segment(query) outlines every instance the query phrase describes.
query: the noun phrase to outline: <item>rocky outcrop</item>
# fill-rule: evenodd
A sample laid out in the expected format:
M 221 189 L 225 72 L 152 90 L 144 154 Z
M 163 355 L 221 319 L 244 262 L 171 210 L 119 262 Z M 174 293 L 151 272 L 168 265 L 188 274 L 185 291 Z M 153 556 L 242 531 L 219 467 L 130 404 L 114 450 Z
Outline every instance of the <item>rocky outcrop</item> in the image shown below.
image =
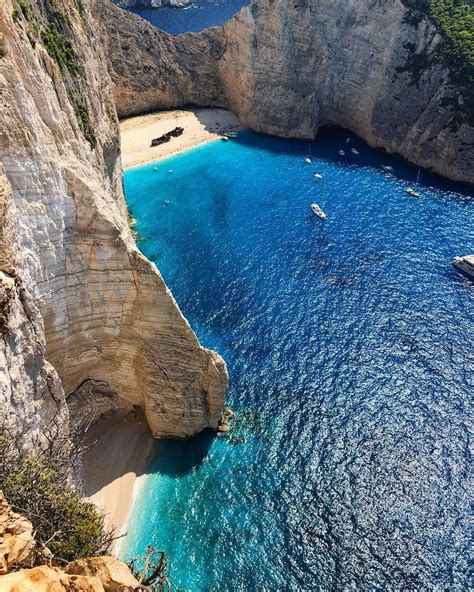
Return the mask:
M 60 569 L 44 565 L 29 569 L 25 569 L 0 577 L 0 592 L 105 592 L 105 588 L 98 578 L 82 576 L 71 576 L 65 573 Z
M 87 392 L 82 412 L 94 411 L 94 395 L 97 391 L 97 411 L 118 407 L 142 407 L 154 436 L 187 437 L 209 426 L 217 429 L 227 385 L 226 365 L 216 353 L 202 348 L 154 265 L 138 251 L 129 228 L 123 194 L 118 124 L 108 75 L 93 15 L 86 1 L 67 0 L 5 1 L 0 6 L 0 198 L 1 226 L 0 325 L 3 339 L 0 343 L 0 399 L 2 411 L 33 435 L 52 422 L 67 426 L 66 398 L 73 397 L 76 414 L 81 415 L 81 393 Z
M 33 528 L 31 522 L 22 516 L 12 511 L 0 490 L 0 576 L 6 574 L 12 567 L 16 566 L 33 565 L 36 555 L 36 543 L 33 536 Z
M 139 583 L 125 564 L 110 556 L 105 556 L 79 559 L 70 563 L 63 569 L 46 564 L 51 562 L 52 555 L 34 540 L 32 523 L 24 517 L 12 511 L 0 490 L 0 592 L 60 592 L 64 591 L 87 592 L 131 592 L 139 587 Z
M 138 584 L 136 579 L 125 564 L 111 557 L 105 556 L 103 557 L 95 557 L 77 560 L 68 564 L 65 569 L 66 573 L 72 575 L 94 577 L 99 579 L 107 592 L 132 592 L 137 588 Z
M 421 13 L 408 8 L 402 0 L 255 0 L 222 27 L 171 38 L 137 17 L 120 11 L 107 0 L 97 0 L 98 10 L 107 29 L 107 45 L 117 110 L 121 116 L 157 109 L 193 104 L 231 108 L 252 130 L 285 137 L 313 139 L 322 125 L 341 126 L 354 132 L 371 145 L 402 157 L 417 165 L 456 180 L 474 183 L 474 152 L 473 89 L 454 84 L 449 67 L 439 59 L 445 42 L 433 22 Z

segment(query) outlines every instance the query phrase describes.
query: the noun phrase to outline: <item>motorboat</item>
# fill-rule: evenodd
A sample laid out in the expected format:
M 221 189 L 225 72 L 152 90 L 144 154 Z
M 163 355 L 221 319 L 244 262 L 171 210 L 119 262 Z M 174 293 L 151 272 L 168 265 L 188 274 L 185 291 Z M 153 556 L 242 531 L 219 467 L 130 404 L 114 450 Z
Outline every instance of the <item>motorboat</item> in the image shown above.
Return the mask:
M 319 172 L 315 172 L 313 173 L 314 177 L 315 177 L 319 179 L 322 179 L 323 178 L 322 174 L 318 173 Z
M 420 197 L 420 194 L 413 189 L 412 188 L 408 188 L 404 190 L 406 193 L 413 197 Z
M 320 219 L 325 220 L 326 220 L 327 217 L 323 210 L 315 203 L 312 203 L 311 205 L 311 209 L 315 215 L 316 214 Z
M 388 165 L 382 165 L 381 169 L 382 168 L 385 172 L 393 172 L 393 170 L 394 170 L 392 166 Z
M 474 255 L 469 255 L 465 256 L 459 256 L 454 258 L 452 262 L 453 266 L 459 271 L 469 278 L 469 279 L 474 280 Z
M 307 156 L 308 157 L 304 157 L 306 158 L 304 159 L 306 163 L 310 164 L 312 163 L 311 159 Z
M 169 205 L 170 204 L 170 200 L 164 200 L 163 204 L 165 205 Z
M 350 138 L 346 138 L 345 142 L 348 143 L 350 143 L 351 139 Z
M 338 154 L 342 156 L 343 156 L 345 155 L 345 151 L 341 149 L 341 150 L 338 151 Z
M 355 148 L 351 148 L 351 152 L 355 155 L 359 155 L 359 151 Z
M 224 141 L 228 141 L 229 139 L 229 137 L 224 135 L 224 136 L 221 137 L 221 140 Z

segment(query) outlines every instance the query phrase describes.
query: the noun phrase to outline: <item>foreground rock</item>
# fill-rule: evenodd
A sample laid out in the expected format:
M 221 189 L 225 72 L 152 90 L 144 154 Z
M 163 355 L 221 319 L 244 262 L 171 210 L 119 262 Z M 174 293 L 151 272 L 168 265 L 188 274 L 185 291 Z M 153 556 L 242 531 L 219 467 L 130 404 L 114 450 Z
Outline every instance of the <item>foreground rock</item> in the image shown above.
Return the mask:
M 19 4 L 14 0 L 4 0 L 0 5 L 0 243 L 0 326 L 3 337 L 0 347 L 0 408 L 15 425 L 34 439 L 46 425 L 68 430 L 68 401 L 74 425 L 117 408 L 142 407 L 154 437 L 187 437 L 209 427 L 217 429 L 227 386 L 227 372 L 221 356 L 202 347 L 167 288 L 157 268 L 138 251 L 127 223 L 127 212 L 122 189 L 119 128 L 106 65 L 97 35 L 97 24 L 86 0 L 40 0 Z
M 255 0 L 222 27 L 173 37 L 158 30 L 145 21 L 114 6 L 107 0 L 97 0 L 97 9 L 107 29 L 106 41 L 117 109 L 121 116 L 190 104 L 230 108 L 248 126 L 258 131 L 284 137 L 312 139 L 323 125 L 341 126 L 354 132 L 370 144 L 455 180 L 474 183 L 474 123 L 473 119 L 474 89 L 453 81 L 448 64 L 440 60 L 444 42 L 435 25 L 419 11 L 407 8 L 404 1 L 338 0 Z
M 70 576 L 66 574 L 58 568 L 53 568 L 46 566 L 41 566 L 30 569 L 26 569 L 0 577 L 0 592 L 107 592 L 99 579 L 94 577 L 76 576 Z
M 132 592 L 138 587 L 138 581 L 132 575 L 128 567 L 123 563 L 111 557 L 92 557 L 94 558 L 80 559 L 69 564 L 66 568 L 66 573 L 72 575 L 94 577 L 99 579 L 103 586 L 106 592 Z
M 37 547 L 33 535 L 33 528 L 31 522 L 22 516 L 12 511 L 0 490 L 0 575 L 6 574 L 13 566 L 24 565 L 33 565 L 36 558 Z
M 39 544 L 34 540 L 32 524 L 29 520 L 13 511 L 0 490 L 0 592 L 73 592 L 132 592 L 140 585 L 125 564 L 112 557 L 107 556 L 82 559 L 69 563 L 64 570 L 48 565 L 37 565 L 48 563 L 53 559 L 51 553 L 46 549 L 41 549 Z M 27 566 L 31 568 L 17 570 Z

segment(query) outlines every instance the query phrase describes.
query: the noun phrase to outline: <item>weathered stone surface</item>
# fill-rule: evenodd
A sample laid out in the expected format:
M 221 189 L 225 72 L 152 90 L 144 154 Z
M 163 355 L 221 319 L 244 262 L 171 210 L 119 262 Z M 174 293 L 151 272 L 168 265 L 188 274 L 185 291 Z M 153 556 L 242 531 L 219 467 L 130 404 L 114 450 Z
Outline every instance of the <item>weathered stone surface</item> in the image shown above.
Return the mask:
M 46 566 L 41 566 L 30 569 L 26 569 L 11 573 L 0 577 L 0 592 L 105 592 L 102 584 L 99 578 L 83 576 L 71 576 L 66 574 L 58 568 L 53 568 Z
M 36 554 L 36 543 L 33 537 L 33 528 L 31 522 L 22 516 L 12 511 L 0 490 L 0 575 L 6 574 L 12 566 L 19 566 L 32 563 Z
M 473 96 L 464 97 L 451 81 L 448 70 L 437 60 L 444 42 L 434 25 L 426 17 L 414 18 L 401 0 L 299 0 L 255 0 L 222 27 L 209 29 L 199 33 L 170 37 L 134 15 L 125 13 L 105 0 L 97 0 L 97 10 L 107 29 L 107 46 L 118 114 L 123 115 L 192 104 L 231 108 L 249 128 L 284 137 L 312 139 L 322 125 L 336 125 L 352 130 L 371 145 L 401 156 L 415 164 L 456 180 L 474 183 L 474 124 L 460 107 L 461 103 L 474 100 Z
M 107 556 L 102 557 L 95 557 L 84 559 L 80 559 L 68 564 L 65 570 L 69 575 L 87 576 L 94 576 L 100 580 L 104 588 L 105 592 L 132 592 L 138 587 L 139 583 L 132 575 L 128 567 L 123 563 L 114 558 Z
M 68 419 L 58 374 L 67 397 L 75 392 L 75 411 L 80 414 L 80 393 L 88 392 L 84 405 L 88 412 L 95 385 L 99 385 L 98 410 L 104 412 L 110 399 L 111 408 L 141 406 L 154 436 L 187 437 L 209 426 L 217 429 L 227 385 L 226 365 L 218 355 L 202 348 L 154 265 L 138 251 L 129 228 L 122 188 L 119 129 L 104 56 L 98 39 L 97 25 L 86 1 L 64 0 L 40 0 L 29 4 L 36 32 L 20 10 L 13 18 L 16 2 L 5 0 L 0 4 L 0 35 L 3 43 L 0 61 L 0 157 L 3 167 L 0 200 L 2 218 L 1 291 L 5 337 L 0 344 L 0 394 L 3 412 L 18 418 L 29 431 L 58 417 L 64 425 Z M 44 47 L 40 32 L 53 18 L 75 54 L 68 67 L 59 68 Z M 68 19 L 53 15 L 68 14 Z
M 68 412 L 63 390 L 58 376 L 54 368 L 45 359 L 45 340 L 42 319 L 38 309 L 14 268 L 14 261 L 16 256 L 17 240 L 15 224 L 16 210 L 10 185 L 0 163 L 0 332 L 2 339 L 0 339 L 0 421 L 11 426 L 15 431 L 22 432 L 26 439 L 33 440 L 41 436 L 45 426 L 52 430 L 67 431 Z
M 0 592 L 63 592 L 133 592 L 139 585 L 127 566 L 113 557 L 106 556 L 81 559 L 68 564 L 65 570 L 37 564 L 44 562 L 45 553 L 34 540 L 31 522 L 21 515 L 14 513 L 0 490 Z M 23 569 L 9 573 L 12 568 L 18 569 L 18 567 L 31 567 L 31 569 Z

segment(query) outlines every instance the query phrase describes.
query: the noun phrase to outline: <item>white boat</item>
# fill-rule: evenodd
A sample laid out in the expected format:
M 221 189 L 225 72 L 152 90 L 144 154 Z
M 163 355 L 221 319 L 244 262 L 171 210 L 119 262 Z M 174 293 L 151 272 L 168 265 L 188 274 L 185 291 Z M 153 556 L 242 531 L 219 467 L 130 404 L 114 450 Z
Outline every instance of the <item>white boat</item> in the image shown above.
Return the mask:
M 338 154 L 342 156 L 343 156 L 345 155 L 345 151 L 341 149 L 341 150 L 338 151 Z
M 155 166 L 153 169 L 153 171 L 156 171 L 154 172 L 158 171 L 158 167 Z
M 327 217 L 323 210 L 316 204 L 314 202 L 312 205 L 311 203 L 311 208 L 314 214 L 316 214 L 320 219 L 325 220 L 326 220 Z
M 164 200 L 163 204 L 165 205 L 169 205 L 170 204 L 170 200 Z
M 359 151 L 355 148 L 351 148 L 351 152 L 355 155 L 359 155 Z
M 346 138 L 345 142 L 348 143 L 352 140 L 350 138 Z
M 322 174 L 321 174 L 317 172 L 313 173 L 314 177 L 319 178 L 317 179 L 321 179 L 323 178 Z
M 474 281 L 474 255 L 466 255 L 468 256 L 455 257 L 452 262 L 453 266 L 462 273 Z
M 305 157 L 305 159 L 304 159 L 306 163 L 311 164 L 312 162 L 310 158 L 309 157 Z
M 223 141 L 228 141 L 229 139 L 229 137 L 227 136 L 222 136 L 221 139 Z
M 388 165 L 382 165 L 381 169 L 382 168 L 385 172 L 393 172 L 393 170 L 394 170 L 392 166 Z
M 413 197 L 420 197 L 420 194 L 413 189 L 412 188 L 409 188 L 405 189 L 405 192 Z

